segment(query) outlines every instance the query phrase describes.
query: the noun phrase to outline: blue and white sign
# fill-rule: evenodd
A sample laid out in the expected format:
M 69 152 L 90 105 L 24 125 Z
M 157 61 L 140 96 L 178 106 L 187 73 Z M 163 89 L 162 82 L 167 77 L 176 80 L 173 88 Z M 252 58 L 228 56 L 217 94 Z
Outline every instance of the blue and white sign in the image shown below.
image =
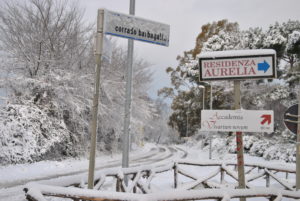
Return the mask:
M 229 51 L 207 52 L 200 55 L 199 59 L 200 79 L 201 81 L 208 80 L 222 80 L 235 79 L 239 80 L 248 79 L 276 78 L 276 51 L 269 49 L 260 49 L 256 50 L 243 50 Z
M 131 15 L 124 14 L 108 10 L 104 10 L 104 32 L 105 34 L 132 39 L 164 46 L 169 46 L 169 40 L 170 26 L 166 24 L 161 23 L 148 20 Z

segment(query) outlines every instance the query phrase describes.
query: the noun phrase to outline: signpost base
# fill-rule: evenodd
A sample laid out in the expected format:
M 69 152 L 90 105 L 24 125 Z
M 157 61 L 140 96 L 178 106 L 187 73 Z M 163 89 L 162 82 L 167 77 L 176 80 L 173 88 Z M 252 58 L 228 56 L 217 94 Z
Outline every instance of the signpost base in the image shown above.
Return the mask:
M 236 140 L 237 146 L 236 144 L 237 150 L 237 159 L 238 177 L 239 183 L 238 187 L 242 189 L 243 189 L 246 187 L 245 182 L 244 163 L 243 142 L 243 136 L 242 132 L 236 132 Z M 234 93 L 235 107 L 236 111 L 237 109 L 241 109 L 241 99 L 240 86 L 240 82 L 239 80 L 235 80 L 234 83 Z M 240 198 L 240 201 L 246 201 L 246 198 Z

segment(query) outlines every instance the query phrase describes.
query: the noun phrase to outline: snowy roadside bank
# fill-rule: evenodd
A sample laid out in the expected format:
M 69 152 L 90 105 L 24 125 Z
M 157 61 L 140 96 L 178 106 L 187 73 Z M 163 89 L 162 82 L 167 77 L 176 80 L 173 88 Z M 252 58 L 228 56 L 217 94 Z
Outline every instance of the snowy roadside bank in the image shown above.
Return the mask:
M 5 188 L 26 183 L 29 181 L 38 180 L 63 176 L 79 173 L 87 171 L 88 167 L 88 158 L 79 158 L 77 159 L 70 159 L 59 161 L 44 161 L 28 164 L 20 164 L 4 166 L 0 167 L 0 177 L 1 179 L 0 184 L 0 188 Z M 103 166 L 120 164 L 122 153 L 117 153 L 112 155 L 101 155 L 97 157 L 96 162 L 96 168 L 100 168 Z M 155 145 L 151 144 L 147 144 L 143 147 L 138 147 L 131 152 L 132 159 L 144 157 L 146 157 L 159 151 Z
M 201 149 L 184 144 L 185 145 L 174 146 L 188 151 L 188 157 L 185 159 L 181 159 L 171 162 L 167 160 L 160 161 L 169 163 L 164 166 L 157 166 L 157 164 L 151 164 L 123 169 L 113 168 L 97 172 L 99 183 L 104 184 L 100 191 L 94 190 L 86 190 L 82 188 L 63 188 L 61 183 L 57 184 L 29 184 L 25 186 L 29 191 L 29 195 L 43 197 L 42 194 L 46 195 L 56 195 L 56 194 L 69 196 L 75 198 L 82 196 L 121 200 L 125 199 L 132 200 L 163 200 L 167 200 L 201 198 L 205 198 L 210 201 L 217 194 L 221 199 L 225 191 L 227 196 L 233 197 L 237 197 L 242 194 L 251 197 L 255 200 L 260 201 L 261 197 L 276 196 L 280 193 L 279 199 L 284 196 L 282 200 L 286 201 L 291 200 L 285 197 L 293 196 L 299 198 L 299 194 L 294 194 L 293 186 L 295 179 L 295 169 L 294 164 L 288 164 L 277 161 L 266 161 L 262 158 L 246 155 L 247 185 L 250 189 L 242 190 L 235 190 L 237 183 L 237 174 L 234 168 L 236 161 L 236 155 L 232 154 L 221 155 L 215 155 L 214 160 L 208 160 L 208 154 L 206 150 Z M 106 177 L 117 177 L 121 179 L 130 172 L 132 173 L 137 172 L 136 176 L 129 187 L 124 187 L 126 193 L 115 192 L 116 179 L 109 179 Z M 133 189 L 135 181 L 145 189 L 148 193 L 146 195 L 139 193 L 133 195 L 129 189 Z M 179 174 L 176 180 L 177 186 L 174 190 L 174 177 L 175 166 Z M 203 189 L 202 182 L 209 186 L 216 186 L 211 189 Z M 226 171 L 225 175 L 221 176 L 221 181 L 219 184 L 221 171 Z M 265 175 L 273 177 L 271 181 L 266 179 Z M 287 172 L 290 174 L 287 180 L 285 173 Z M 83 187 L 86 185 L 86 180 L 85 182 L 79 185 Z M 289 190 L 284 190 L 287 185 Z M 190 179 L 195 177 L 195 181 Z M 198 194 L 192 194 L 198 191 Z M 150 175 L 144 177 L 143 175 Z M 266 181 L 268 186 L 266 187 Z
M 1 183 L 2 187 L 0 190 L 0 201 L 8 200 L 13 201 L 25 201 L 25 196 L 23 190 L 24 184 L 30 181 L 38 180 L 42 183 L 55 185 L 58 181 L 62 181 L 67 178 L 80 180 L 79 177 L 83 177 L 86 173 L 88 163 L 88 159 L 69 159 L 71 160 L 57 161 L 45 161 L 31 164 L 15 165 L 6 166 L 0 168 Z M 136 149 L 131 153 L 132 159 L 140 158 L 134 166 L 135 168 L 147 161 L 150 164 L 157 164 L 168 163 L 181 157 L 177 155 L 166 160 L 166 156 L 170 154 L 170 151 L 160 152 L 162 148 L 152 144 L 146 144 L 145 147 Z M 190 141 L 187 143 L 174 146 L 174 150 L 176 147 L 188 152 L 187 156 L 184 160 L 189 160 L 195 163 L 209 161 L 208 149 L 205 147 L 201 149 L 201 142 L 194 143 Z M 287 164 L 277 160 L 271 161 L 267 161 L 261 157 L 257 157 L 246 154 L 245 157 L 245 163 L 270 165 L 270 167 L 277 167 L 288 166 L 293 169 L 294 164 Z M 156 192 L 162 189 L 172 189 L 172 184 L 170 184 L 170 179 L 174 173 L 164 173 L 153 180 L 152 187 Z M 99 156 L 97 160 L 97 167 L 109 168 L 115 166 L 120 166 L 121 153 L 111 156 Z M 213 153 L 213 160 L 210 162 L 231 161 L 236 161 L 236 155 L 226 152 L 220 153 L 217 149 Z M 196 175 L 204 176 L 212 169 L 208 167 L 202 167 L 200 171 L 189 166 L 187 170 Z M 12 188 L 5 188 L 5 185 L 13 184 L 14 182 L 21 184 Z M 254 185 L 265 186 L 265 182 L 259 182 Z M 71 176 L 75 173 L 78 173 L 77 177 Z M 151 159 L 147 159 L 147 156 L 152 155 Z M 294 180 L 293 176 L 289 179 Z M 58 178 L 49 180 L 50 178 L 54 178 Z M 66 177 L 59 177 L 61 176 L 68 176 Z M 154 162 L 156 159 L 158 162 Z

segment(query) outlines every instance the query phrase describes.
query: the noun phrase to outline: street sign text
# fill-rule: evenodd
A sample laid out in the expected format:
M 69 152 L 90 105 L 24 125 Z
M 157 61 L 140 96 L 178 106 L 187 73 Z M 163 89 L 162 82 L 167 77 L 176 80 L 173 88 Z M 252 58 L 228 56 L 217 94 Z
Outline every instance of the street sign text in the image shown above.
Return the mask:
M 216 80 L 239 79 L 251 79 L 272 78 L 276 77 L 275 63 L 276 55 L 274 50 L 246 50 L 244 51 L 240 51 L 208 52 L 200 55 L 199 62 L 200 76 L 200 80 Z
M 234 132 L 232 131 L 239 132 L 274 132 L 274 116 L 273 111 L 269 110 L 201 110 L 201 131 L 217 131 Z
M 165 46 L 169 46 L 169 38 L 170 26 L 166 24 L 161 23 L 148 20 L 131 15 L 124 14 L 107 10 L 103 10 L 105 11 L 104 22 L 104 33 L 115 36 L 127 38 L 140 41 L 152 43 Z

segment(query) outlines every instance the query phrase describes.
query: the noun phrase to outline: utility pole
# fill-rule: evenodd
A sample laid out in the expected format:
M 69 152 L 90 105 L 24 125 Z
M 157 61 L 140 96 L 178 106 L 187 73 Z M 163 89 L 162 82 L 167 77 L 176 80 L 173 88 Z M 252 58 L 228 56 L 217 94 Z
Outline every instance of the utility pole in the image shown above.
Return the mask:
M 298 89 L 298 102 L 299 100 L 298 106 L 298 110 L 297 127 L 297 135 L 296 152 L 296 190 L 298 191 L 300 188 L 300 93 Z
M 236 132 L 236 139 L 237 147 L 236 145 L 237 153 L 237 158 L 238 176 L 239 183 L 238 187 L 241 189 L 243 189 L 246 187 L 245 182 L 244 163 L 244 155 L 243 148 L 244 150 L 243 143 L 243 136 L 242 132 Z M 236 110 L 241 109 L 241 99 L 240 84 L 240 80 L 235 80 L 234 83 L 234 92 L 235 108 Z M 246 198 L 240 198 L 240 201 L 246 201 Z
M 203 88 L 203 97 L 202 95 L 203 101 L 202 99 L 203 103 L 203 111 L 205 108 L 205 92 L 206 94 L 205 85 Z
M 129 130 L 131 110 L 131 99 L 132 79 L 132 74 L 133 54 L 134 42 L 132 39 L 128 39 L 128 45 L 127 60 L 127 64 L 126 85 L 125 106 L 125 113 L 123 135 L 123 144 L 122 163 L 122 167 L 125 168 L 129 167 L 129 157 L 130 141 Z M 135 14 L 135 0 L 130 0 L 130 5 L 129 12 L 130 16 Z M 124 180 L 127 181 L 127 179 Z
M 210 134 L 209 139 L 209 159 L 212 159 L 212 137 Z M 210 110 L 212 110 L 212 103 L 213 105 L 212 96 L 212 83 L 210 83 Z
M 101 59 L 103 48 L 103 26 L 104 14 L 104 10 L 98 10 L 97 23 L 97 31 L 96 35 L 95 54 L 96 65 L 95 74 L 95 81 L 94 92 L 92 114 L 92 119 L 90 127 L 91 127 L 91 138 L 90 153 L 89 164 L 88 183 L 88 189 L 92 189 L 94 185 L 94 181 L 95 159 L 96 146 L 97 130 L 97 125 L 98 107 L 99 99 L 100 79 Z
M 186 136 L 184 137 L 188 137 L 188 118 L 189 108 L 186 114 Z
M 206 109 L 205 108 L 205 86 L 204 85 L 200 85 L 197 87 L 202 88 L 202 110 Z M 204 140 L 205 138 L 203 134 L 202 135 L 202 145 L 201 146 L 203 150 L 204 147 Z

